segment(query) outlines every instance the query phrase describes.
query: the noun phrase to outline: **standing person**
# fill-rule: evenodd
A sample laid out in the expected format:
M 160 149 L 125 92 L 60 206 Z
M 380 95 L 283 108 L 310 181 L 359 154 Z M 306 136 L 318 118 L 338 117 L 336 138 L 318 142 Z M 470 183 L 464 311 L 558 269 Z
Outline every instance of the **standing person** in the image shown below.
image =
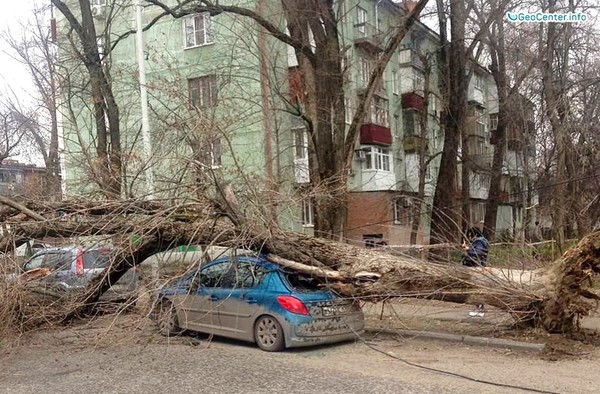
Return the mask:
M 465 251 L 465 255 L 463 256 L 462 263 L 464 266 L 473 267 L 483 267 L 487 266 L 487 261 L 489 246 L 489 242 L 483 235 L 481 230 L 475 226 L 467 230 L 466 236 L 469 243 L 463 243 L 463 247 Z M 469 313 L 470 317 L 483 317 L 485 314 L 485 309 L 483 304 L 477 304 L 477 310 Z

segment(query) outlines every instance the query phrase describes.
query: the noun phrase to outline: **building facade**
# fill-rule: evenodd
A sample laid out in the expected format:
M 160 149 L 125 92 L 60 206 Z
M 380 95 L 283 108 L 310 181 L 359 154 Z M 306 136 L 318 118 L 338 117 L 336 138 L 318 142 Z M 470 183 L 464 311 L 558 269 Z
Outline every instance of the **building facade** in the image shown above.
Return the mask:
M 250 19 L 224 13 L 214 16 L 204 13 L 178 19 L 163 17 L 145 33 L 146 76 L 149 95 L 152 155 L 144 158 L 140 134 L 141 120 L 135 41 L 132 36 L 122 39 L 105 61 L 113 77 L 113 87 L 121 108 L 122 143 L 128 153 L 124 158 L 124 191 L 131 196 L 143 194 L 146 187 L 143 168 L 152 167 L 157 192 L 164 196 L 180 195 L 181 190 L 173 186 L 189 183 L 192 193 L 216 171 L 227 179 L 236 181 L 237 192 L 252 200 L 263 198 L 265 190 L 278 197 L 276 215 L 283 227 L 311 234 L 314 217 L 311 195 L 306 193 L 310 179 L 308 168 L 308 140 L 304 123 L 289 113 L 286 100 L 302 100 L 302 76 L 293 50 L 266 33 Z M 439 35 L 418 21 L 403 41 L 385 70 L 383 80 L 368 108 L 354 153 L 353 167 L 349 177 L 348 219 L 345 237 L 349 242 L 367 246 L 405 244 L 409 242 L 416 204 L 423 202 L 420 225 L 416 233 L 418 243 L 428 242 L 430 213 L 443 143 L 441 117 L 445 107 L 439 90 L 440 76 L 436 58 L 440 44 Z M 411 2 L 402 5 L 386 0 L 341 0 L 338 5 L 345 80 L 346 120 L 349 124 L 385 42 Z M 497 112 L 497 98 L 493 78 L 481 66 L 469 71 L 469 150 L 472 163 L 470 225 L 483 220 L 483 208 L 489 189 L 489 171 L 494 148 L 494 116 Z M 505 198 L 498 214 L 498 229 L 515 232 L 523 226 L 522 201 L 514 198 L 522 189 L 527 141 L 518 134 L 527 120 L 511 126 L 506 162 Z M 65 122 L 65 157 L 67 194 L 76 193 L 90 183 L 82 182 L 82 168 L 89 164 L 89 152 L 93 147 L 93 115 L 84 110 Z M 133 2 L 126 0 L 92 0 L 100 48 L 120 34 L 135 27 Z M 286 28 L 279 0 L 243 1 L 245 7 L 256 9 L 276 25 Z M 147 24 L 162 12 L 156 7 L 145 7 L 143 21 Z M 73 107 L 86 108 L 87 97 L 66 98 Z M 86 78 L 80 69 L 81 82 Z

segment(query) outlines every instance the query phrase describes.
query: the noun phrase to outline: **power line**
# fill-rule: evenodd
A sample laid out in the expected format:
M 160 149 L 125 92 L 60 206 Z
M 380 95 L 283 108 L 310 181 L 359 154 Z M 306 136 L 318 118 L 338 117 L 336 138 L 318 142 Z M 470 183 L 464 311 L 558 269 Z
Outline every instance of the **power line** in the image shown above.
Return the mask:
M 366 341 L 366 340 L 359 335 L 359 339 L 368 347 L 372 350 L 378 352 L 394 359 L 402 362 L 412 367 L 451 376 L 456 377 L 474 382 L 500 387 L 516 389 L 530 392 L 546 394 L 558 394 L 557 392 L 542 390 L 528 387 L 494 382 L 487 380 L 475 378 L 462 374 L 444 370 L 426 366 L 416 363 L 407 360 L 389 353 L 380 349 Z

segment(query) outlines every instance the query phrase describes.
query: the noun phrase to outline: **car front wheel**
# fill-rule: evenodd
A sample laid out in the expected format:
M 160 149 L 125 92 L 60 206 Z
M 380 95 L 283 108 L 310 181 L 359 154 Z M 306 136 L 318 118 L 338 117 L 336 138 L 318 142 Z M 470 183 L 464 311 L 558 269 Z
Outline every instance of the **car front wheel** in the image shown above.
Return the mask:
M 255 340 L 259 348 L 265 351 L 274 352 L 283 350 L 285 346 L 285 342 L 283 330 L 281 326 L 273 316 L 264 315 L 257 320 L 254 327 L 254 334 Z
M 177 335 L 181 333 L 181 329 L 179 328 L 176 310 L 172 303 L 168 301 L 162 301 L 159 307 L 159 311 L 158 318 L 157 322 L 160 333 L 165 336 L 172 336 Z

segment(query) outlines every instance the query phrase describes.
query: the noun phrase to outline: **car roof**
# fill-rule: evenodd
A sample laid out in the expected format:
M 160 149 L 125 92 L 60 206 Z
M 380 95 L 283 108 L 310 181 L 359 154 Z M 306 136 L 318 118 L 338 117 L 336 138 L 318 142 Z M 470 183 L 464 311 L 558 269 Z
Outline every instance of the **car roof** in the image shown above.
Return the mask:
M 227 256 L 218 258 L 204 265 L 204 267 L 232 260 L 236 258 L 243 262 L 249 262 L 255 265 L 261 266 L 267 269 L 272 270 L 280 269 L 280 266 L 269 261 L 262 255 L 256 256 L 258 255 L 238 255 L 236 256 Z
M 90 246 L 88 247 L 80 245 L 72 245 L 70 246 L 65 246 L 45 248 L 35 253 L 34 257 L 35 256 L 48 253 L 57 252 L 65 252 L 74 251 L 79 249 L 83 249 L 83 251 L 104 250 L 110 249 L 110 246 Z

